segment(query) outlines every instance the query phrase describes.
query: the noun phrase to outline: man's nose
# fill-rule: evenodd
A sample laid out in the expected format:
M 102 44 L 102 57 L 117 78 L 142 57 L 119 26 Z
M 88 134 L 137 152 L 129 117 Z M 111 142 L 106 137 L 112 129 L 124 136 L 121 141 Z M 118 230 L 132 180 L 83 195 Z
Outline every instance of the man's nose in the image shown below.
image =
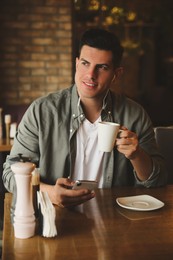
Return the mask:
M 89 78 L 94 79 L 97 77 L 97 72 L 95 67 L 91 67 L 88 69 L 88 73 L 87 73 Z

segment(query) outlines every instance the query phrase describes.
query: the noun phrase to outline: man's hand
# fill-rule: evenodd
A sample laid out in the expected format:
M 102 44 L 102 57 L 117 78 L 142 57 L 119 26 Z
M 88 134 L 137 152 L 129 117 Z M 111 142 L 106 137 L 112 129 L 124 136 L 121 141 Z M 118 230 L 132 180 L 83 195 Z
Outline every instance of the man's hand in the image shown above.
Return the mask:
M 117 150 L 121 153 L 123 153 L 126 157 L 126 158 L 130 159 L 130 160 L 135 158 L 138 152 L 139 146 L 138 139 L 137 135 L 133 132 L 129 131 L 127 128 L 123 127 L 122 127 L 119 135 L 119 139 L 118 137 L 116 141 Z
M 47 192 L 52 203 L 61 207 L 69 207 L 76 206 L 89 200 L 95 197 L 95 193 L 92 191 L 86 189 L 76 190 L 72 190 L 72 187 L 74 183 L 70 179 L 66 178 L 58 178 L 55 185 L 49 185 L 42 183 L 40 185 L 41 190 L 45 192 L 46 191 Z
M 117 149 L 119 152 L 124 154 L 126 158 L 130 160 L 139 180 L 144 181 L 148 179 L 152 172 L 152 168 L 153 168 L 152 164 L 152 160 L 150 156 L 139 146 L 139 142 L 136 133 L 130 131 L 126 128 L 125 127 L 121 127 L 121 131 L 120 131 L 119 138 L 117 138 L 116 143 Z

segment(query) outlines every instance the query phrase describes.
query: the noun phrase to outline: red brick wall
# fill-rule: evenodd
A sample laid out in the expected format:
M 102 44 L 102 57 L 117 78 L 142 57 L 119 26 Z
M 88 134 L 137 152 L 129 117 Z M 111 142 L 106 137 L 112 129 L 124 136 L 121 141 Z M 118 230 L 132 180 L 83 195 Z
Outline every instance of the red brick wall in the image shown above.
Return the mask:
M 72 82 L 72 29 L 71 0 L 1 0 L 0 7 L 0 104 L 27 104 L 36 98 L 66 87 L 70 86 Z

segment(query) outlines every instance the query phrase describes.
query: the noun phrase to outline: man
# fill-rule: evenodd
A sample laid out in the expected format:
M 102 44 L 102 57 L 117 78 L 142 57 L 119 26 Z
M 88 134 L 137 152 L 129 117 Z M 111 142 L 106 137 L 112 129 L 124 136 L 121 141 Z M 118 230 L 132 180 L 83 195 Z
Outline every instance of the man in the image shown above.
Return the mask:
M 81 39 L 79 51 L 79 56 L 76 60 L 76 65 L 75 84 L 71 87 L 38 99 L 33 102 L 25 114 L 19 126 L 18 130 L 11 153 L 11 157 L 21 153 L 26 156 L 39 159 L 39 166 L 41 170 L 41 191 L 47 191 L 52 203 L 56 204 L 63 207 L 71 207 L 82 203 L 94 197 L 94 192 L 86 189 L 76 190 L 71 189 L 75 180 L 80 179 L 97 180 L 100 188 L 109 188 L 113 186 L 138 185 L 146 187 L 160 186 L 166 184 L 166 175 L 164 169 L 162 158 L 158 152 L 156 146 L 152 124 L 142 107 L 124 96 L 114 94 L 110 89 L 111 83 L 116 80 L 122 72 L 122 67 L 120 66 L 123 50 L 118 40 L 115 35 L 107 31 L 100 29 L 90 29 L 84 33 Z M 116 141 L 114 150 L 110 153 L 99 152 L 97 138 L 97 125 L 99 121 L 112 121 L 120 124 L 122 130 L 119 137 Z M 3 175 L 4 184 L 7 189 L 12 192 L 15 184 L 13 175 L 7 158 Z

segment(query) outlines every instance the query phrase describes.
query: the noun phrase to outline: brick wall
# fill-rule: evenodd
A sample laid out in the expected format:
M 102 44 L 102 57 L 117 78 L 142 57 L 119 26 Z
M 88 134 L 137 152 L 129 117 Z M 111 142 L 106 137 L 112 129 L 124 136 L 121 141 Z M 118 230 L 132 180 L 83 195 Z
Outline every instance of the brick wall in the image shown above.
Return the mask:
M 0 104 L 28 104 L 34 99 L 62 88 L 68 87 L 72 82 L 72 33 L 71 0 L 1 0 L 0 5 Z

